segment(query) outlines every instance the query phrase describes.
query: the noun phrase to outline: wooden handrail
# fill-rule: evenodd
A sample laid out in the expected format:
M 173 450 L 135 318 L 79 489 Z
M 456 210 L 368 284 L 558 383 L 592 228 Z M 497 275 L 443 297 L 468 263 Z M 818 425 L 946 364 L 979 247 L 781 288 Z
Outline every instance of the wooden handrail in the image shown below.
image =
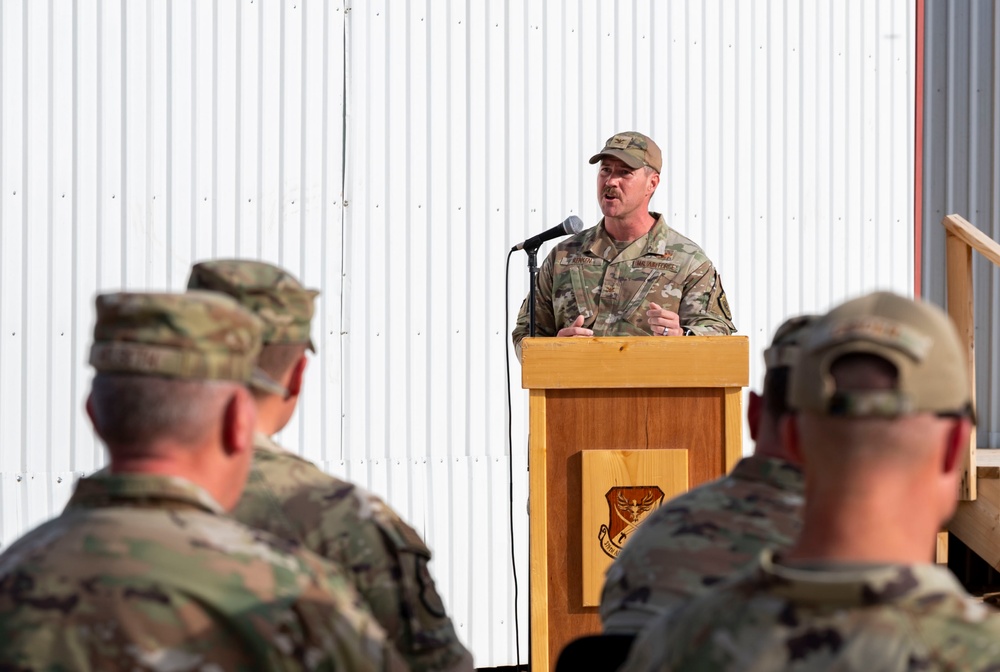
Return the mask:
M 948 313 L 953 320 L 966 347 L 970 374 L 971 398 L 975 400 L 975 350 L 972 253 L 973 248 L 996 265 L 1000 266 L 1000 245 L 959 215 L 953 214 L 945 217 L 942 222 L 946 230 L 946 252 L 947 256 L 946 283 Z M 967 458 L 961 482 L 960 500 L 975 500 L 977 496 L 976 479 L 976 435 L 974 426 L 969 441 Z
M 1000 243 L 995 241 L 958 214 L 947 215 L 943 220 L 943 224 L 948 232 L 956 236 L 996 265 L 1000 267 Z

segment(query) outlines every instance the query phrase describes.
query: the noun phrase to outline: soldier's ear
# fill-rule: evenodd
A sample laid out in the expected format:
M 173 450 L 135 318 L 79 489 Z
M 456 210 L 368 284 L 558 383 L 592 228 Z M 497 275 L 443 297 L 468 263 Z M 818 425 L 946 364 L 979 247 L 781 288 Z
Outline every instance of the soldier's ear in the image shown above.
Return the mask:
M 240 386 L 236 388 L 226 405 L 224 410 L 222 430 L 223 448 L 227 455 L 235 455 L 252 450 L 252 442 L 256 419 L 256 406 L 252 396 L 248 390 Z
M 763 400 L 756 392 L 750 391 L 748 400 L 747 417 L 751 438 L 755 443 L 758 439 L 759 429 Z
M 965 446 L 968 446 L 971 429 L 971 424 L 968 418 L 963 417 L 954 419 L 953 424 L 947 434 L 943 468 L 944 473 L 951 473 L 964 465 L 963 459 Z
M 91 422 L 95 432 L 99 437 L 101 434 L 100 428 L 98 424 L 96 415 L 94 411 L 92 399 L 92 394 L 89 393 L 85 402 L 85 410 Z
M 286 386 L 287 392 L 286 399 L 297 396 L 300 394 L 303 385 L 304 373 L 308 360 L 306 355 L 303 353 L 293 367 Z
M 793 463 L 800 465 L 804 464 L 804 458 L 797 423 L 797 414 L 793 413 L 785 413 L 780 420 L 780 431 L 783 445 L 786 453 Z

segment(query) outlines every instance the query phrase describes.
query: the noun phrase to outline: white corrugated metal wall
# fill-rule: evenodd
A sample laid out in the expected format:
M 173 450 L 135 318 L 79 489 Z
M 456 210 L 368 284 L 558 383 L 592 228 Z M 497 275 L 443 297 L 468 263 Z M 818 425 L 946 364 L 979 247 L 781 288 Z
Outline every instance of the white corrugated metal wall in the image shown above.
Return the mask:
M 281 0 L 1 1 L 0 19 L 0 545 L 61 508 L 75 475 L 103 465 L 104 457 L 81 411 L 90 375 L 85 365 L 95 292 L 116 289 L 181 289 L 191 261 L 216 256 L 256 256 L 284 265 L 322 292 L 314 334 L 320 351 L 311 366 L 301 411 L 281 439 L 310 458 L 381 493 L 423 532 L 436 554 L 433 569 L 460 632 L 482 666 L 514 663 L 505 367 L 508 323 L 527 289 L 523 255 L 513 258 L 510 301 L 504 299 L 505 254 L 512 244 L 575 213 L 595 224 L 594 169 L 585 161 L 615 131 L 638 128 L 654 137 L 665 151 L 664 179 L 652 205 L 680 230 L 701 243 L 721 271 L 740 331 L 751 337 L 753 383 L 762 377 L 760 353 L 774 328 L 791 313 L 822 310 L 842 298 L 876 287 L 912 291 L 914 10 L 910 0 L 793 2 L 787 0 L 654 2 L 424 2 Z M 514 535 L 519 573 L 522 660 L 526 659 L 526 403 L 514 361 Z
M 1000 241 L 1000 59 L 1000 14 L 993 0 L 975 0 L 965 3 L 925 0 L 925 52 L 922 215 L 924 223 L 922 284 L 925 296 L 939 305 L 945 305 L 945 233 L 940 221 L 948 214 L 959 213 L 995 241 Z M 976 365 L 977 445 L 1000 450 L 1000 269 L 974 252 L 973 256 Z

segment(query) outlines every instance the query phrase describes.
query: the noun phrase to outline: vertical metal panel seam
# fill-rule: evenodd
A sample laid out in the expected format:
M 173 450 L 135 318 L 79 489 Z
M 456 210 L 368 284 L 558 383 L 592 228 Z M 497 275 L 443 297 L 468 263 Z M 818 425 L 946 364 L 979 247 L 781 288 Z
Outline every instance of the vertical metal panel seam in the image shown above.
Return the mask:
M 28 0 L 22 0 L 22 80 L 21 84 L 22 94 L 21 142 L 22 146 L 21 167 L 22 182 L 20 191 L 22 199 L 21 217 L 22 235 L 21 243 L 23 260 L 28 260 L 28 223 L 30 202 L 28 198 L 31 188 L 28 169 L 29 145 L 28 120 L 29 79 L 28 64 L 29 60 L 28 47 Z M 24 375 L 23 364 L 27 359 L 28 327 L 28 305 L 27 288 L 29 284 L 28 263 L 22 260 L 21 315 L 20 331 L 21 335 L 20 352 L 20 359 L 22 363 L 21 396 L 22 401 L 20 406 L 21 416 L 20 430 L 21 470 L 27 469 L 27 424 L 28 420 L 27 407 L 27 383 L 28 375 Z M 25 491 L 25 505 L 27 509 L 27 495 Z
M 103 111 L 104 107 L 103 99 L 104 91 L 103 62 L 103 10 L 104 0 L 96 0 L 96 42 L 95 46 L 96 58 L 96 86 L 95 97 L 96 105 L 95 132 L 96 136 L 95 149 L 95 232 L 95 245 L 96 249 L 95 260 L 95 274 L 96 284 L 100 289 L 100 270 L 103 266 L 103 203 L 104 175 L 103 163 L 104 149 Z M 100 454 L 99 442 L 93 442 L 94 459 L 95 464 Z
M 145 134 L 145 157 L 146 161 L 145 172 L 145 192 L 142 210 L 145 214 L 144 228 L 149 232 L 145 237 L 146 262 L 144 266 L 146 287 L 153 285 L 152 275 L 153 269 L 154 235 L 150 235 L 154 229 L 153 222 L 155 214 L 152 203 L 155 198 L 153 179 L 153 165 L 155 161 L 153 150 L 153 90 L 152 63 L 153 59 L 152 0 L 146 0 L 146 36 L 145 45 L 146 51 L 145 94 L 146 102 L 145 119 L 146 123 Z
M 120 135 L 120 158 L 121 162 L 120 181 L 120 197 L 118 207 L 120 215 L 119 225 L 121 237 L 120 247 L 121 257 L 119 272 L 120 276 L 119 285 L 125 287 L 127 278 L 128 254 L 128 219 L 127 199 L 129 194 L 128 187 L 128 133 L 127 79 L 128 69 L 127 38 L 127 15 L 126 6 L 127 0 L 120 0 L 121 16 L 119 41 L 120 45 L 120 83 L 119 87 L 121 120 Z
M 329 239 L 328 230 L 328 149 L 329 138 L 328 134 L 329 56 L 329 3 L 322 3 L 322 62 L 321 73 L 322 89 L 320 93 L 321 109 L 320 135 L 321 139 L 319 199 L 320 197 L 320 248 L 325 256 Z M 321 374 L 320 379 L 323 383 L 319 390 L 321 412 L 319 413 L 320 435 L 324 440 L 323 456 L 326 461 L 331 459 L 327 449 L 330 423 L 328 421 L 328 380 L 330 355 L 325 347 L 318 364 Z M 329 306 L 325 305 L 319 316 L 321 331 L 315 343 L 323 344 L 328 331 Z M 319 277 L 321 282 L 320 288 L 326 297 L 330 296 L 327 273 L 321 267 Z M 343 255 L 343 245 L 341 245 L 341 258 Z M 341 275 L 344 267 L 341 263 Z
M 465 69 L 465 139 L 466 147 L 472 147 L 472 85 L 471 68 L 467 65 Z M 465 158 L 465 193 L 463 198 L 467 220 L 472 221 L 472 177 L 473 173 L 472 158 L 467 152 Z M 469 57 L 471 52 L 472 36 L 471 0 L 465 1 L 465 54 Z M 463 338 L 466 353 L 472 352 L 472 337 L 473 329 L 467 322 Z M 466 259 L 472 259 L 472 238 L 466 226 L 465 246 Z M 464 394 L 463 403 L 466 419 L 471 418 L 471 394 Z M 463 425 L 465 445 L 472 445 L 471 436 L 471 423 L 467 421 Z M 470 390 L 472 384 L 470 367 L 466 366 L 464 373 L 464 390 Z M 465 291 L 465 315 L 471 315 L 472 299 L 472 292 Z
M 447 102 L 444 112 L 445 118 L 445 128 L 449 130 L 444 135 L 445 155 L 449 158 L 445 163 L 446 176 L 444 182 L 444 212 L 452 212 L 454 205 L 452 156 L 453 144 L 451 129 L 453 128 L 452 105 L 454 88 L 452 73 L 452 38 L 453 22 L 452 11 L 453 3 L 449 2 L 445 6 L 445 28 L 443 38 L 445 45 L 445 86 Z M 445 279 L 447 290 L 443 292 L 444 298 L 445 331 L 443 341 L 448 344 L 447 353 L 455 352 L 452 324 L 452 320 L 455 314 L 452 307 L 453 295 L 451 289 L 454 285 L 452 272 L 454 264 L 447 263 L 445 267 Z M 444 414 L 444 439 L 447 445 L 452 445 L 454 441 L 454 419 L 453 404 L 447 403 Z M 453 357 L 446 357 L 444 363 L 445 374 L 444 378 L 448 383 L 450 390 L 453 379 Z M 428 217 L 432 212 L 428 205 Z M 431 165 L 428 152 L 428 167 Z
M 413 58 L 406 58 L 404 66 L 403 109 L 407 110 L 405 123 L 406 135 L 403 145 L 404 187 L 402 214 L 399 220 L 403 225 L 406 250 L 413 250 L 412 227 L 407 225 L 412 215 L 413 205 L 413 185 L 410 168 L 413 157 L 412 139 L 413 135 L 413 110 L 415 106 L 412 86 Z M 414 283 L 406 282 L 404 292 L 404 342 L 398 346 L 405 351 L 405 388 L 410 389 L 415 367 L 408 351 L 410 346 L 407 342 L 412 335 L 413 315 L 412 305 Z M 412 34 L 414 30 L 411 13 L 412 3 L 407 1 L 404 12 L 404 54 L 410 54 L 412 46 Z M 407 427 L 412 427 L 413 417 L 412 395 L 406 393 L 403 397 L 403 415 Z M 391 352 L 394 348 L 388 327 L 386 329 L 387 354 L 386 371 L 390 370 L 392 357 Z M 404 277 L 410 278 L 414 268 L 409 255 L 403 255 Z M 393 227 L 392 219 L 386 217 L 386 240 L 390 240 Z M 405 453 L 408 463 L 412 455 L 412 441 L 408 439 L 405 443 Z M 390 452 L 388 443 L 384 454 L 388 460 Z M 386 472 L 391 475 L 391 469 Z
M 425 79 L 427 91 L 425 102 L 427 109 L 424 133 L 429 150 L 435 139 L 432 135 L 433 108 L 431 102 L 435 97 L 431 94 L 432 70 L 431 46 L 433 42 L 432 30 L 435 22 L 431 20 L 430 2 L 423 8 L 426 15 L 424 46 Z M 425 182 L 425 188 L 427 232 L 424 242 L 427 252 L 424 259 L 432 259 L 431 234 L 435 201 L 432 185 L 438 183 L 432 173 L 431 151 L 426 151 L 423 157 L 425 174 L 428 178 Z M 436 336 L 436 329 L 440 327 L 439 322 L 425 317 L 423 354 L 427 369 L 423 384 L 425 401 L 433 399 L 431 382 L 434 378 L 432 367 L 432 335 Z M 430 403 L 425 403 L 424 455 L 430 455 L 433 443 L 433 416 Z M 435 314 L 433 302 L 438 295 L 432 288 L 432 264 L 424 263 L 425 286 L 428 304 L 425 308 L 428 316 Z M 414 503 L 413 490 L 408 488 L 408 506 L 412 511 Z M 447 33 L 449 24 L 446 20 L 444 40 L 448 43 Z M 447 455 L 452 455 L 451 443 L 447 442 Z M 445 378 L 448 382 L 445 389 L 450 390 L 450 378 Z M 446 62 L 446 70 L 450 67 L 450 62 Z
M 79 48 L 78 26 L 79 0 L 72 0 L 71 31 L 72 35 L 71 56 L 71 146 L 70 150 L 72 167 L 71 174 L 70 198 L 71 276 L 73 280 L 70 284 L 70 351 L 75 356 L 78 350 L 79 336 L 78 325 L 80 296 L 77 279 L 79 271 L 79 236 L 78 232 L 79 218 L 78 180 L 79 170 L 79 88 L 78 81 L 79 73 L 77 53 Z M 68 412 L 69 432 L 69 456 L 71 468 L 78 468 L 78 413 Z M 71 392 L 71 399 L 77 399 L 79 395 L 79 378 L 77 366 L 71 366 L 69 373 L 69 385 Z M 2 72 L 2 56 L 0 56 L 0 72 Z M 0 19 L 0 34 L 2 34 L 2 19 Z M 0 298 L 4 295 L 0 285 Z M 0 109 L 4 108 L 0 98 Z M 2 138 L 2 127 L 0 127 L 0 138 Z
M 340 377 L 339 416 L 338 420 L 339 434 L 340 459 L 344 459 L 345 455 L 344 447 L 347 439 L 346 407 L 345 400 L 348 396 L 348 384 L 350 367 L 349 350 L 350 343 L 347 325 L 350 296 L 348 296 L 347 267 L 349 235 L 347 229 L 349 220 L 346 201 L 348 168 L 347 164 L 349 143 L 348 134 L 351 105 L 350 93 L 353 82 L 351 76 L 353 62 L 350 57 L 352 48 L 350 23 L 346 4 L 341 2 L 343 25 L 342 29 L 343 45 L 342 49 L 341 118 L 341 138 L 340 191 L 338 197 L 341 244 L 340 251 L 341 258 L 339 282 L 340 300 L 340 313 L 338 317 L 337 329 L 340 347 L 339 364 Z
M 946 79 L 945 92 L 945 119 L 943 124 L 939 123 L 935 126 L 947 129 L 944 134 L 945 148 L 945 166 L 955 166 L 955 129 L 951 121 L 955 118 L 954 101 L 954 83 L 955 79 L 953 71 L 955 60 L 955 51 L 956 47 L 954 39 L 946 39 L 944 75 Z M 944 208 L 945 212 L 950 212 L 954 202 L 954 170 L 946 170 Z M 945 28 L 945 35 L 952 36 L 956 22 L 955 11 L 955 5 L 950 2 L 947 6 L 947 22 Z
M 806 62 L 804 54 L 806 41 L 805 37 L 804 12 L 800 10 L 798 30 L 799 46 L 798 90 L 799 92 L 797 109 L 799 121 L 796 141 L 797 151 L 797 167 L 801 176 L 805 160 L 805 150 L 804 146 L 805 138 L 806 115 L 803 91 L 804 91 L 805 79 L 804 75 Z M 809 258 L 806 254 L 805 216 L 805 179 L 799 179 L 797 186 L 797 218 L 800 234 L 798 241 L 798 248 L 799 258 L 805 260 Z M 809 303 L 808 299 L 800 294 L 798 309 Z
M 47 391 L 51 394 L 53 387 L 54 314 L 53 309 L 53 245 L 55 231 L 53 198 L 54 194 L 53 182 L 54 178 L 54 123 L 53 104 L 54 82 L 54 39 L 53 0 L 48 0 L 47 29 L 47 55 L 48 59 L 46 77 L 47 81 L 46 120 L 47 143 L 46 152 L 46 213 L 48 240 L 46 255 L 46 271 L 47 275 L 46 290 L 46 332 L 44 341 L 46 349 L 46 367 L 45 376 Z M 52 438 L 52 404 L 44 404 L 45 428 L 44 464 L 46 472 L 51 472 L 53 443 Z M 51 489 L 47 488 L 50 510 L 54 505 L 51 496 Z
M 165 248 L 168 259 L 172 259 L 175 255 L 173 247 L 173 162 L 173 126 L 174 120 L 173 99 L 173 0 L 167 0 L 166 6 L 165 37 L 165 53 L 166 99 L 164 107 L 165 121 L 165 190 L 164 199 L 165 231 Z M 173 287 L 173 264 L 166 263 L 166 282 L 168 287 Z
M 235 221 L 235 256 L 242 256 L 241 233 L 244 228 L 244 224 L 241 209 L 243 181 L 243 153 L 242 149 L 243 141 L 243 95 L 242 91 L 243 37 L 244 30 L 243 15 L 243 0 L 235 0 L 235 28 L 234 63 L 235 68 L 234 83 L 234 142 L 233 209 Z
M 256 142 L 256 175 L 255 196 L 257 200 L 256 217 L 256 253 L 258 258 L 263 257 L 263 215 L 264 207 L 263 184 L 263 90 L 263 51 L 263 0 L 256 4 L 257 42 L 256 40 L 257 56 Z
M 299 144 L 299 215 L 298 220 L 299 232 L 298 267 L 303 275 L 306 270 L 305 266 L 306 254 L 306 236 L 305 223 L 308 212 L 307 205 L 307 186 L 309 182 L 306 168 L 307 146 L 306 132 L 307 126 L 307 103 L 309 87 L 308 80 L 310 62 L 307 57 L 308 37 L 308 25 L 307 14 L 309 3 L 303 2 L 300 23 L 300 57 L 301 69 L 299 74 L 300 82 L 299 92 L 300 96 L 300 105 L 299 136 L 297 140 Z M 304 423 L 299 423 L 300 440 L 299 445 L 305 445 L 305 428 Z
M 197 180 L 198 172 L 197 151 L 199 134 L 196 114 L 198 97 L 197 77 L 198 51 L 198 39 L 191 39 L 190 80 L 191 97 L 190 104 L 190 117 L 191 137 L 189 178 L 191 183 L 191 194 L 189 219 L 190 239 L 190 255 L 192 259 L 196 258 L 197 205 Z M 197 13 L 192 5 L 190 16 L 190 35 L 197 37 Z
M 211 199 L 212 253 L 213 257 L 219 257 L 219 240 L 222 223 L 220 220 L 218 183 L 220 158 L 219 153 L 219 133 L 218 84 L 219 56 L 219 21 L 218 16 L 219 0 L 213 0 L 212 7 L 212 59 L 211 72 L 212 82 L 211 105 L 211 182 Z
M 306 267 L 305 263 L 307 242 L 305 223 L 308 210 L 307 190 L 306 186 L 309 182 L 306 167 L 307 146 L 306 137 L 307 110 L 309 62 L 307 57 L 308 37 L 307 28 L 308 24 L 307 15 L 309 3 L 303 2 L 300 23 L 300 70 L 298 74 L 300 79 L 299 93 L 300 101 L 298 142 L 299 146 L 299 214 L 298 218 L 299 236 L 298 262 L 295 266 L 300 269 L 300 277 L 305 280 Z M 307 445 L 306 422 L 298 422 L 298 443 L 300 447 Z M 321 152 L 325 153 L 325 146 L 321 146 Z M 239 115 L 239 105 L 237 105 L 237 115 Z
M 969 131 L 967 139 L 968 146 L 964 154 L 964 158 L 968 175 L 965 198 L 969 209 L 968 216 L 978 227 L 982 223 L 977 221 L 975 210 L 977 203 L 977 177 L 976 164 L 979 147 L 977 140 L 978 132 L 978 101 L 979 97 L 978 80 L 978 64 L 979 32 L 975 28 L 977 14 L 976 10 L 979 5 L 973 4 L 969 9 L 968 24 L 965 28 L 968 33 L 968 42 L 969 58 L 967 78 L 970 101 L 965 110 L 967 124 Z M 978 259 L 978 253 L 972 259 Z M 979 261 L 974 261 L 977 266 Z
M 279 61 L 278 76 L 279 82 L 278 125 L 278 183 L 277 187 L 278 209 L 278 223 L 279 230 L 283 231 L 286 219 L 285 194 L 285 153 L 284 149 L 286 144 L 286 98 L 285 94 L 286 64 L 286 41 L 285 36 L 287 3 L 281 2 L 279 29 Z M 278 265 L 285 265 L 284 242 L 284 235 L 278 235 Z

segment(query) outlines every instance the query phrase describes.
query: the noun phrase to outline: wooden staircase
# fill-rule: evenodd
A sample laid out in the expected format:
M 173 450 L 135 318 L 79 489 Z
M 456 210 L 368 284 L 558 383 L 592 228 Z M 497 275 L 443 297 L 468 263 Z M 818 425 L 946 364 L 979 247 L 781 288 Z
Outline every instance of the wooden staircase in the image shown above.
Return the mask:
M 959 496 L 960 502 L 955 515 L 948 525 L 948 530 L 993 567 L 1000 569 L 1000 450 L 980 450 L 977 455 L 975 429 L 973 429 L 968 450 L 968 456 Z M 942 221 L 946 229 L 947 255 L 947 297 L 948 311 L 967 347 L 973 397 L 975 393 L 975 371 L 972 254 L 973 250 L 1000 267 L 1000 245 L 958 215 L 949 215 Z M 947 551 L 939 536 L 938 549 L 939 563 Z

